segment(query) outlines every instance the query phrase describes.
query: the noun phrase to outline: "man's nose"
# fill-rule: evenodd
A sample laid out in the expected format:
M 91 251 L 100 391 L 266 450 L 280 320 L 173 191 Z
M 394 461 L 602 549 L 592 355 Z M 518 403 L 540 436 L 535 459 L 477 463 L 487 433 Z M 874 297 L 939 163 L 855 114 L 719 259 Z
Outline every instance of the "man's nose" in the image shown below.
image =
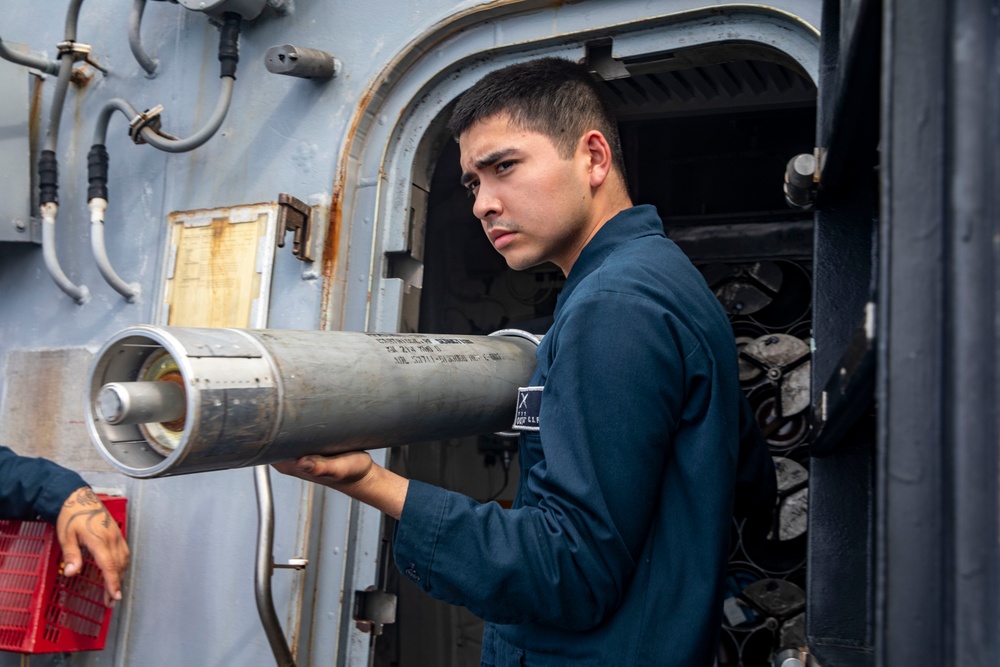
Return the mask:
M 500 215 L 502 211 L 502 205 L 498 196 L 489 188 L 485 187 L 481 184 L 477 192 L 473 207 L 473 212 L 476 217 L 481 220 L 486 220 Z

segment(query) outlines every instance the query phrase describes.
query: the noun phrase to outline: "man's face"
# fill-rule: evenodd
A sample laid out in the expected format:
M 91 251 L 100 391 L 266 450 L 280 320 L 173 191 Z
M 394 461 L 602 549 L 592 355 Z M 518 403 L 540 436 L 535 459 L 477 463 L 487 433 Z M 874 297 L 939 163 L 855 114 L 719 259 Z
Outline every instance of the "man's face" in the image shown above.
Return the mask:
M 564 158 L 546 135 L 512 126 L 505 114 L 478 121 L 459 137 L 463 184 L 474 198 L 473 211 L 494 247 L 514 270 L 522 270 L 550 260 L 567 274 L 591 234 L 593 196 L 588 176 L 589 155 L 582 141 L 570 158 Z

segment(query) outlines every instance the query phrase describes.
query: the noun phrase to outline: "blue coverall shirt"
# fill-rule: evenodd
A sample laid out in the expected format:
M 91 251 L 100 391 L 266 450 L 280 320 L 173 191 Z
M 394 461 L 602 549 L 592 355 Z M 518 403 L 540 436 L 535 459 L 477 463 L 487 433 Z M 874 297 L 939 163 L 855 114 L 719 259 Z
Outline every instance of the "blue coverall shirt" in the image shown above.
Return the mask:
M 749 491 L 744 503 L 773 504 L 774 470 L 767 448 L 759 438 L 740 442 L 741 401 L 734 339 L 726 315 L 698 271 L 665 233 L 652 206 L 640 206 L 621 212 L 602 227 L 576 260 L 558 301 L 553 325 L 537 350 L 538 365 L 530 385 L 543 387 L 538 432 L 521 435 L 519 452 L 520 482 L 512 510 L 411 480 L 395 539 L 395 559 L 401 571 L 431 596 L 466 608 L 486 620 L 482 662 L 491 667 L 558 665 L 705 667 L 713 664 L 720 624 L 730 525 L 737 485 Z
M 81 476 L 75 472 L 46 459 L 20 456 L 5 446 L 0 446 L 0 519 L 17 519 L 32 520 L 39 518 L 54 524 L 65 500 L 76 490 L 87 485 Z

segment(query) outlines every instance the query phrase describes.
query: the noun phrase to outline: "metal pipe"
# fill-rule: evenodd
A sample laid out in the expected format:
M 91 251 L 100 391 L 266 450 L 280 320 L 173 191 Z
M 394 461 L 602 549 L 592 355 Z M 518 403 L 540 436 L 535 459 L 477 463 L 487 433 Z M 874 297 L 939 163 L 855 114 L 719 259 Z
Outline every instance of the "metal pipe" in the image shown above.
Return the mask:
M 142 478 L 235 468 L 293 459 L 301 455 L 370 449 L 505 430 L 512 424 L 518 387 L 526 385 L 534 369 L 537 338 L 520 331 L 491 336 L 180 328 L 140 325 L 120 331 L 98 351 L 89 374 L 90 407 L 86 415 L 88 432 L 97 449 L 122 473 Z M 184 423 L 111 424 L 102 412 L 98 399 L 108 383 L 153 382 L 161 380 L 177 381 L 185 391 Z
M 45 147 L 42 152 L 39 165 L 40 187 L 40 211 L 43 219 L 42 230 L 43 259 L 48 272 L 59 287 L 81 305 L 89 301 L 89 290 L 84 286 L 77 286 L 66 276 L 59 263 L 55 246 L 55 224 L 58 211 L 56 151 L 60 123 L 75 56 L 72 50 L 64 50 L 60 55 L 60 69 L 53 97 L 46 137 Z M 72 0 L 67 12 L 65 28 L 65 42 L 75 41 L 79 12 L 83 0 Z
M 131 122 L 138 114 L 137 109 L 130 103 L 126 100 L 121 98 L 112 98 L 106 102 L 99 114 L 94 133 L 92 143 L 96 145 L 105 145 L 108 128 L 111 117 L 115 111 L 119 111 Z
M 46 74 L 53 75 L 58 75 L 60 70 L 60 65 L 59 61 L 50 59 L 30 53 L 22 53 L 11 49 L 4 44 L 2 38 L 0 38 L 0 57 L 11 62 L 30 68 L 39 70 Z
M 139 114 L 128 101 L 120 98 L 114 98 L 105 103 L 99 114 L 94 133 L 93 145 L 88 158 L 88 179 L 92 187 L 88 190 L 88 204 L 91 214 L 91 248 L 95 261 L 102 276 L 109 285 L 133 304 L 142 291 L 138 283 L 126 283 L 113 268 L 107 253 L 104 231 L 104 217 L 108 205 L 107 196 L 107 182 L 108 156 L 104 147 L 110 119 L 115 111 L 120 111 L 130 121 Z M 99 155 L 95 156 L 94 151 L 99 151 Z
M 76 41 L 77 33 L 78 19 L 83 0 L 71 0 L 66 15 L 64 31 L 64 39 L 67 41 Z
M 85 285 L 77 285 L 68 278 L 60 266 L 56 252 L 55 241 L 55 223 L 58 206 L 52 202 L 41 205 L 42 225 L 42 249 L 44 263 L 50 275 L 59 288 L 66 294 L 72 298 L 80 305 L 87 303 L 90 297 L 90 292 Z
M 155 148 L 166 152 L 175 153 L 187 152 L 200 146 L 206 142 L 216 133 L 226 117 L 231 102 L 235 81 L 235 77 L 221 76 L 222 87 L 216 107 L 211 117 L 201 129 L 189 137 L 182 139 L 173 139 L 158 133 L 148 126 L 141 130 L 140 135 L 146 142 Z
M 117 273 L 112 266 L 106 250 L 104 231 L 104 212 L 107 206 L 107 201 L 103 199 L 92 199 L 88 202 L 91 212 L 91 250 L 100 273 L 107 283 L 120 294 L 130 303 L 134 303 L 142 292 L 139 283 L 127 283 Z
M 261 620 L 278 667 L 295 667 L 295 662 L 280 624 L 273 602 L 271 579 L 273 572 L 274 511 L 269 466 L 261 465 L 254 468 L 255 487 L 258 503 L 258 526 L 255 574 L 255 598 Z
M 193 150 L 208 141 L 218 130 L 227 115 L 232 99 L 238 55 L 239 16 L 226 14 L 221 32 L 219 53 L 222 69 L 221 93 L 213 114 L 201 129 L 185 139 L 178 139 L 162 134 L 151 125 L 142 126 L 140 115 L 130 103 L 120 98 L 111 99 L 102 109 L 95 127 L 93 149 L 99 149 L 103 156 L 96 156 L 96 166 L 88 155 L 88 171 L 92 186 L 88 198 L 91 215 L 91 250 L 101 275 L 110 286 L 132 303 L 136 301 L 141 291 L 138 283 L 126 283 L 113 268 L 107 254 L 104 232 L 104 217 L 107 206 L 107 154 L 104 148 L 110 117 L 116 111 L 122 112 L 128 119 L 133 132 L 137 131 L 142 140 L 160 150 L 177 153 Z M 135 0 L 130 16 L 129 37 L 130 47 L 139 62 L 150 75 L 155 71 L 155 65 L 144 52 L 139 35 L 141 19 L 146 0 Z
M 53 95 L 45 144 L 45 150 L 55 151 L 57 145 L 62 113 L 74 63 L 75 55 L 71 50 L 66 50 L 61 53 L 59 58 L 60 66 L 57 82 Z M 80 0 L 75 0 L 67 14 L 66 41 L 75 41 L 76 29 L 76 23 L 75 18 L 79 12 Z
M 189 151 L 203 144 L 214 135 L 221 125 L 228 111 L 231 102 L 239 56 L 238 43 L 242 19 L 239 14 L 227 12 L 223 14 L 219 43 L 218 56 L 220 63 L 220 76 L 222 80 L 222 91 L 213 114 L 203 128 L 187 139 L 178 139 L 164 135 L 148 125 L 140 130 L 140 136 L 148 143 L 158 149 L 168 152 L 177 153 Z
M 146 0 L 134 0 L 131 8 L 129 17 L 128 38 L 130 48 L 137 61 L 150 77 L 154 77 L 158 66 L 158 61 L 147 54 L 142 44 L 141 37 L 141 24 L 146 2 Z

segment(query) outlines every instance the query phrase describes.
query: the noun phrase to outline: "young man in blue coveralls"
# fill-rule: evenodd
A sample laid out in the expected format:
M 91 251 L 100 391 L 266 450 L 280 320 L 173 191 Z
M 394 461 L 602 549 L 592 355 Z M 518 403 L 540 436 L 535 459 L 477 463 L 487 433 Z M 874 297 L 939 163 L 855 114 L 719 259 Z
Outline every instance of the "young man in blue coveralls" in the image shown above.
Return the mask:
M 747 410 L 739 385 L 734 337 L 724 312 L 695 267 L 666 236 L 653 206 L 633 206 L 627 191 L 621 149 L 613 115 L 585 68 L 565 60 L 543 59 L 511 66 L 487 75 L 458 101 L 450 126 L 459 142 L 464 185 L 474 199 L 473 210 L 494 247 L 514 270 L 552 261 L 567 277 L 550 329 L 539 346 L 530 395 L 519 446 L 520 482 L 512 510 L 399 476 L 375 464 L 364 452 L 328 457 L 312 456 L 276 465 L 279 470 L 337 489 L 398 519 L 394 550 L 399 569 L 429 595 L 465 607 L 486 620 L 481 665 L 495 667 L 554 665 L 705 667 L 713 664 L 720 625 L 731 516 L 770 511 L 776 492 L 772 459 Z

